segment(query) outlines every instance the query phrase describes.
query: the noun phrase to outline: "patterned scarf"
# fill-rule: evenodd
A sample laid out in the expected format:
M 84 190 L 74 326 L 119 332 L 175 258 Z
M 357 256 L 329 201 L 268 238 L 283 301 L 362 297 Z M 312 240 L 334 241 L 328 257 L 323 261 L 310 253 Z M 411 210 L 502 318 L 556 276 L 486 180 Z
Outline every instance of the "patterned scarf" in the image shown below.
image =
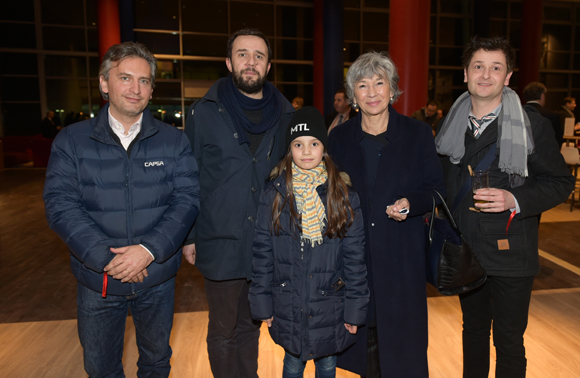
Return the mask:
M 323 243 L 322 231 L 324 227 L 324 222 L 326 218 L 325 207 L 318 194 L 316 188 L 326 182 L 328 177 L 324 161 L 323 161 L 316 167 L 309 170 L 304 170 L 292 163 L 293 190 L 298 210 L 302 217 L 302 238 L 311 241 L 312 248 Z
M 506 85 L 502 93 L 502 110 L 499 116 L 498 130 L 499 166 L 500 170 L 508 174 L 511 188 L 521 186 L 528 175 L 527 164 L 528 155 L 534 152 L 534 143 L 531 130 L 530 122 L 527 115 L 523 110 L 518 95 Z M 471 106 L 471 98 L 469 92 L 465 92 L 454 102 L 435 139 L 438 154 L 449 156 L 452 163 L 457 165 L 461 160 L 465 152 L 464 138 L 468 123 L 468 117 Z

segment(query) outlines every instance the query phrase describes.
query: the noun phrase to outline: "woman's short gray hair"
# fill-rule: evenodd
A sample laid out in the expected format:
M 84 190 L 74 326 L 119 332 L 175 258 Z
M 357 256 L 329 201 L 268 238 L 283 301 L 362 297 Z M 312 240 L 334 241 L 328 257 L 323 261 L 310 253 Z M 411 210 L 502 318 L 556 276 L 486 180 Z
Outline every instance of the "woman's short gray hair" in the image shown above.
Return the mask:
M 142 44 L 135 42 L 125 42 L 111 46 L 103 58 L 100 68 L 98 77 L 103 76 L 105 80 L 109 80 L 109 73 L 114 63 L 118 64 L 125 59 L 135 57 L 145 59 L 150 66 L 151 70 L 151 87 L 154 88 L 157 66 L 157 61 L 154 55 Z M 108 93 L 103 92 L 99 82 L 99 88 L 104 99 L 108 101 L 109 97 Z
M 399 76 L 396 68 L 393 62 L 385 52 L 378 52 L 372 51 L 359 56 L 349 69 L 346 76 L 346 84 L 347 96 L 351 105 L 353 104 L 354 94 L 354 87 L 356 83 L 365 78 L 372 78 L 375 74 L 380 77 L 388 81 L 393 94 L 392 104 L 399 98 L 402 93 L 398 86 L 399 80 Z

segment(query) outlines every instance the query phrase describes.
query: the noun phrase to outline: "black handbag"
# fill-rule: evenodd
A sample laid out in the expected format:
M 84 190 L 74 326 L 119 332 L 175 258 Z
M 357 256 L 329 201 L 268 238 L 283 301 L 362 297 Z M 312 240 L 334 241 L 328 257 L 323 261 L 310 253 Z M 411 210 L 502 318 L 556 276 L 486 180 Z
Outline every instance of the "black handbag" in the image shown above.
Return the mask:
M 431 283 L 442 295 L 452 295 L 464 293 L 479 287 L 486 281 L 487 277 L 485 270 L 478 260 L 474 251 L 466 242 L 458 228 L 448 207 L 439 192 L 435 191 L 441 200 L 444 211 L 447 219 L 435 217 L 435 197 L 433 197 L 433 210 L 427 229 L 428 245 L 426 255 L 427 282 Z

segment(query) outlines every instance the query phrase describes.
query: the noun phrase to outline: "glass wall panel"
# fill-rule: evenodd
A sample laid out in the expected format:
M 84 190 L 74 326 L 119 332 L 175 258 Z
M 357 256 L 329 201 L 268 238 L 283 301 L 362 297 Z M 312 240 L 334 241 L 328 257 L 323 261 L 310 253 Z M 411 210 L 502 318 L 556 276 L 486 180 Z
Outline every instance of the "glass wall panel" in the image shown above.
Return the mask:
M 463 48 L 443 48 L 443 47 L 439 49 L 439 65 L 450 66 L 462 66 L 462 60 Z
M 388 43 L 384 42 L 386 43 L 363 43 L 362 48 L 362 52 L 365 53 L 371 51 L 375 51 L 380 52 L 385 51 L 383 52 L 388 52 Z
M 506 1 L 491 1 L 490 4 L 490 14 L 492 18 L 507 18 L 508 16 L 508 2 Z
M 84 26 L 84 8 L 83 1 L 75 0 L 41 0 L 41 18 L 43 24 L 52 24 L 65 25 Z
M 268 36 L 274 36 L 274 6 L 270 4 L 250 3 L 234 2 L 230 2 L 231 10 L 230 14 L 231 22 L 231 29 L 232 33 L 240 29 L 247 27 L 256 28 Z
M 136 40 L 143 44 L 154 54 L 171 54 L 180 55 L 180 46 L 179 37 L 177 33 L 173 34 L 163 33 L 135 32 L 135 36 Z
M 34 24 L 26 24 L 8 23 L 0 22 L 0 47 L 11 48 L 30 48 L 32 49 L 37 47 L 36 42 L 36 33 Z
M 32 75 L 38 75 L 38 60 L 36 54 L 12 53 L 0 53 L 0 74 L 6 75 L 9 74 Z
M 76 57 L 58 56 L 46 55 L 44 60 L 45 62 L 45 72 L 47 76 L 74 77 L 74 78 L 87 76 L 87 71 L 86 58 L 82 57 Z
M 313 60 L 313 40 L 298 40 L 276 39 L 276 59 L 299 60 Z
M 0 20 L 13 21 L 24 21 L 33 22 L 35 21 L 34 12 L 34 0 L 20 0 L 16 1 L 2 1 L 2 10 L 0 13 Z
M 569 51 L 571 46 L 570 45 L 572 29 L 570 25 L 543 24 L 543 37 L 548 38 L 547 45 L 547 50 L 560 50 Z
M 221 33 L 228 34 L 228 2 L 215 0 L 210 1 L 188 0 L 181 0 L 182 24 L 183 31 L 214 33 Z
M 389 34 L 389 14 L 387 13 L 371 12 L 364 12 L 363 15 L 362 28 L 363 26 L 363 40 L 373 42 L 387 42 Z
M 84 30 L 85 29 L 79 28 L 45 26 L 42 28 L 43 32 L 43 42 L 44 48 L 48 50 L 71 51 L 86 51 L 85 37 Z
M 282 64 L 276 64 L 276 80 L 279 82 L 313 82 L 313 71 L 311 65 Z
M 227 36 L 195 35 L 186 35 L 188 34 L 182 36 L 183 42 L 183 54 L 186 55 L 200 56 L 219 57 L 227 57 L 227 43 L 229 38 Z
M 64 79 L 47 79 L 46 81 L 47 93 L 47 107 L 50 109 L 62 109 L 64 114 L 74 111 L 76 115 L 82 111 L 83 104 L 88 104 L 88 88 L 86 80 Z
M 40 133 L 40 124 L 44 115 L 41 114 L 41 108 L 40 103 L 7 103 L 2 103 L 3 121 L 3 130 L 5 136 L 25 135 L 34 135 Z
M 345 40 L 360 40 L 360 12 L 358 11 L 344 10 L 343 21 L 344 22 L 343 29 L 343 36 Z
M 278 84 L 277 87 L 284 95 L 290 102 L 297 96 L 304 98 L 304 106 L 313 106 L 313 95 L 312 97 L 313 89 L 313 85 L 309 84 Z
M 360 54 L 360 44 L 358 43 L 353 43 L 349 42 L 344 44 L 344 51 L 343 58 L 345 62 L 353 62 L 357 59 Z
M 570 21 L 572 14 L 569 7 L 559 7 L 545 6 L 544 9 L 544 20 L 566 21 Z
M 184 79 L 189 80 L 212 80 L 214 81 L 229 74 L 227 67 L 224 60 L 219 62 L 205 61 L 183 61 L 183 75 Z
M 470 16 L 472 12 L 471 11 L 471 2 L 467 1 L 459 0 L 445 0 L 440 2 L 440 7 L 441 13 L 446 13 Z
M 277 6 L 276 11 L 276 33 L 277 37 L 288 37 L 309 38 L 313 38 L 313 9 L 304 7 Z
M 140 29 L 176 30 L 179 30 L 179 13 L 178 0 L 165 0 L 161 3 L 157 0 L 133 0 L 134 8 L 134 22 L 135 28 Z
M 36 77 L 21 77 L 3 76 L 1 79 L 1 88 L 10 88 L 10 90 L 3 90 L 2 95 L 2 101 L 39 101 L 40 97 L 39 86 L 39 79 Z

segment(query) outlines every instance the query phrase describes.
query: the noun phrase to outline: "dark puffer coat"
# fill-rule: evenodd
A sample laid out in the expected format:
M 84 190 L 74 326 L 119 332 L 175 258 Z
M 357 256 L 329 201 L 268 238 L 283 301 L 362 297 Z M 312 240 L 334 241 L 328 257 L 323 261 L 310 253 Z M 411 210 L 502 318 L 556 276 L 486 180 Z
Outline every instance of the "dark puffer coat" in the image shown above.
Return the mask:
M 343 350 L 355 342 L 356 337 L 347 331 L 344 324 L 361 325 L 366 321 L 369 294 L 364 261 L 364 234 L 362 214 L 358 195 L 349 189 L 349 199 L 354 212 L 354 219 L 344 239 L 324 237 L 323 244 L 312 248 L 310 243 L 300 241 L 299 235 L 283 230 L 279 236 L 271 235 L 272 213 L 272 204 L 277 192 L 286 195 L 286 181 L 283 175 L 265 185 L 259 207 L 254 241 L 253 280 L 249 295 L 251 311 L 254 318 L 263 320 L 274 317 L 270 333 L 273 340 L 290 352 L 305 360 L 331 355 Z M 290 225 L 290 211 L 286 205 L 280 217 L 282 225 Z M 321 200 L 326 204 L 327 185 L 316 188 Z
M 156 258 L 147 268 L 149 276 L 140 283 L 124 283 L 115 279 L 108 279 L 108 295 L 126 295 L 161 284 L 175 275 L 181 263 L 181 246 L 199 210 L 199 184 L 197 167 L 189 142 L 183 132 L 154 118 L 147 108 L 143 113 L 141 132 L 133 143 L 129 154 L 113 137 L 113 133 L 108 121 L 108 105 L 103 107 L 95 118 L 69 126 L 58 134 L 52 145 L 43 195 L 49 225 L 69 247 L 72 273 L 81 284 L 100 293 L 103 286 L 103 269 L 115 256 L 109 248 L 143 244 Z

